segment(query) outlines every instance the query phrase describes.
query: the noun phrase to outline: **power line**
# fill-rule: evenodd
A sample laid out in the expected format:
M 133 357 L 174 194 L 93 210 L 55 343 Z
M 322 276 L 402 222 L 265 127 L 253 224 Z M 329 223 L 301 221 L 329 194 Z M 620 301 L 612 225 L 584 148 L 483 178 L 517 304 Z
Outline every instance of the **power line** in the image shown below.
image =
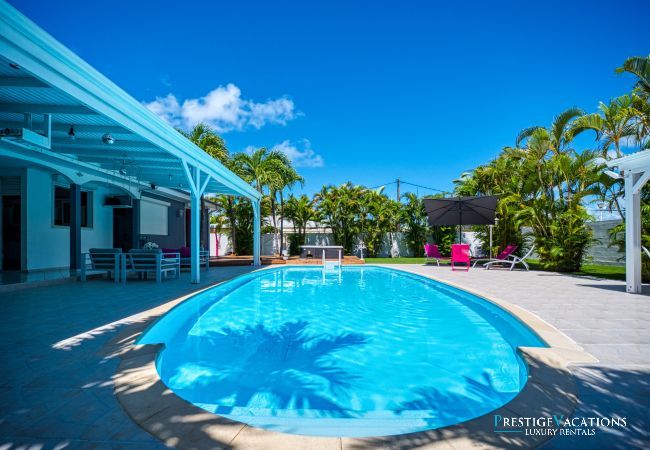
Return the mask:
M 396 180 L 380 184 L 375 186 L 368 189 L 376 189 L 382 187 L 388 186 L 394 184 L 403 184 L 412 186 L 418 188 L 437 192 L 444 193 L 449 193 L 449 191 L 442 190 L 413 183 L 400 179 L 396 179 Z
M 446 191 L 435 188 L 424 186 L 413 183 L 412 183 L 405 181 L 401 181 L 402 184 L 405 184 L 413 186 L 419 188 L 434 191 L 442 193 L 449 193 L 449 191 Z

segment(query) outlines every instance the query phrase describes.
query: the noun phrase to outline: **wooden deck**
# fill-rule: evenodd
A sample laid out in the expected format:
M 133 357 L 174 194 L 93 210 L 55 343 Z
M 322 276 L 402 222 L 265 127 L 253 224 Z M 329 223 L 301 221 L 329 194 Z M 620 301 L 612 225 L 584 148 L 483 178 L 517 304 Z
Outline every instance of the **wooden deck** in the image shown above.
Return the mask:
M 261 261 L 262 265 L 284 265 L 288 264 L 293 265 L 321 265 L 322 263 L 321 258 L 316 258 L 302 259 L 298 256 L 292 256 L 286 261 L 280 257 L 266 256 L 262 256 Z M 252 256 L 221 256 L 217 257 L 211 257 L 210 262 L 210 267 L 231 266 L 247 266 L 253 264 Z M 355 256 L 344 256 L 343 261 L 343 265 L 358 265 L 365 264 L 365 261 Z M 327 260 L 330 261 L 337 261 L 335 260 Z

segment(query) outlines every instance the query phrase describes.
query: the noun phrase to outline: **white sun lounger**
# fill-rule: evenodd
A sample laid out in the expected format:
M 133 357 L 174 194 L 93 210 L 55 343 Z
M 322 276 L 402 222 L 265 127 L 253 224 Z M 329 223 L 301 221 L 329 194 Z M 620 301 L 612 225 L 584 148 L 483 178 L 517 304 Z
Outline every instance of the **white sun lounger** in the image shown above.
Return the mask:
M 529 266 L 526 261 L 530 256 L 534 252 L 534 244 L 523 257 L 519 257 L 515 255 L 510 255 L 506 258 L 502 260 L 495 260 L 488 262 L 482 265 L 487 269 L 491 269 L 490 268 L 495 265 L 501 265 L 506 266 L 510 265 L 509 270 L 513 270 L 517 264 L 521 264 L 524 266 L 525 270 L 529 270 Z

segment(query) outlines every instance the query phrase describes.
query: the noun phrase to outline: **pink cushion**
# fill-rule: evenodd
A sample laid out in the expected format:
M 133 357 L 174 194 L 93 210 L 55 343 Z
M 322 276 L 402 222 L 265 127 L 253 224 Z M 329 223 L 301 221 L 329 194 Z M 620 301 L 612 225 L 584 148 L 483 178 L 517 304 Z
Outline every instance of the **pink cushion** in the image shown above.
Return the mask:
M 496 259 L 500 260 L 504 259 L 517 250 L 518 246 L 513 244 L 510 244 L 501 252 L 497 255 Z
M 425 254 L 428 258 L 445 259 L 441 254 L 439 250 L 438 245 L 432 244 L 425 244 L 424 249 L 425 247 Z
M 465 244 L 452 244 L 452 260 L 456 262 L 466 262 L 470 261 L 470 249 L 469 245 Z
M 191 251 L 189 247 L 183 247 L 179 249 L 180 255 L 180 257 L 185 258 L 189 258 L 191 255 Z

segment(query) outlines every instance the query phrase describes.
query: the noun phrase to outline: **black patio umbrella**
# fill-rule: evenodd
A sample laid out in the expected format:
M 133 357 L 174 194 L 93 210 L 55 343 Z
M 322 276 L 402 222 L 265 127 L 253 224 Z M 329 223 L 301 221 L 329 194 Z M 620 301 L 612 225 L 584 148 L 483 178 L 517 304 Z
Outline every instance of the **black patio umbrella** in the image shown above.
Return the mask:
M 475 225 L 491 225 L 495 223 L 495 211 L 497 204 L 498 196 L 480 196 L 478 197 L 463 197 L 424 199 L 424 204 L 427 214 L 429 224 L 433 226 L 450 226 Z M 459 229 L 459 243 L 460 241 L 460 227 Z

